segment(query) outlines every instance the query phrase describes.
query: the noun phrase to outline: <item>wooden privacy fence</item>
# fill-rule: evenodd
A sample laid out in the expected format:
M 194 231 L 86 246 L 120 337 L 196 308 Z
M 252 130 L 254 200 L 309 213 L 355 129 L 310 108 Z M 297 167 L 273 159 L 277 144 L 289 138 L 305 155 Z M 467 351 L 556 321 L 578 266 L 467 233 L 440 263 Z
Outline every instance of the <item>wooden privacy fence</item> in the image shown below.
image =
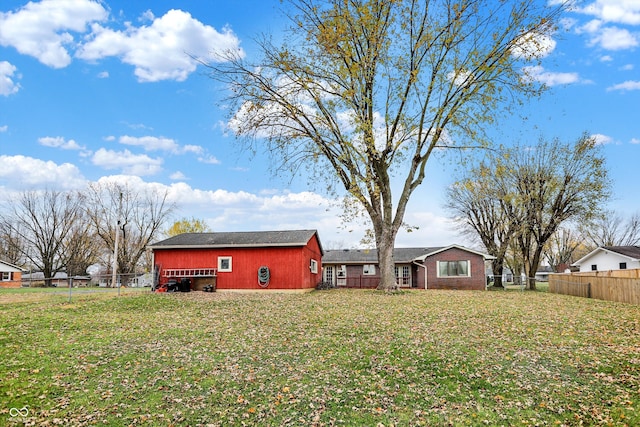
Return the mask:
M 580 274 L 555 274 L 549 275 L 549 292 L 568 295 L 634 304 L 640 305 L 640 279 L 637 274 L 629 273 L 625 273 L 625 277 L 615 277 L 615 274 L 586 275 L 582 273 Z

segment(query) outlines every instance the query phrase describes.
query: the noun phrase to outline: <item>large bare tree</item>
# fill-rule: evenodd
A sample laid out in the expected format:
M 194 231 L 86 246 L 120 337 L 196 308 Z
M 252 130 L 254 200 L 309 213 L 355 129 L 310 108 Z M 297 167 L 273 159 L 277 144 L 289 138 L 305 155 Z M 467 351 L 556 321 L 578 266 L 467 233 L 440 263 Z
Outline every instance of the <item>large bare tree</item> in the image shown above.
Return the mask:
M 640 244 L 640 211 L 625 218 L 622 214 L 607 209 L 603 214 L 596 217 L 591 221 L 587 223 L 581 224 L 580 230 L 583 237 L 591 250 L 602 246 L 631 246 Z
M 119 274 L 126 275 L 134 273 L 146 250 L 147 245 L 157 237 L 173 207 L 167 200 L 167 192 L 161 192 L 149 190 L 139 191 L 126 185 L 114 182 L 106 183 L 99 182 L 90 184 L 87 195 L 88 199 L 87 210 L 93 227 L 97 235 L 102 242 L 102 253 L 108 256 L 104 263 L 110 265 L 108 258 L 112 256 L 114 249 L 116 236 L 119 235 L 119 239 L 117 258 L 117 270 Z
M 371 221 L 381 272 L 380 290 L 396 287 L 393 256 L 393 248 L 411 196 L 424 179 L 428 161 L 438 147 L 484 146 L 487 142 L 483 129 L 493 124 L 500 109 L 522 95 L 532 96 L 541 89 L 534 79 L 523 77 L 522 68 L 528 61 L 536 62 L 544 50 L 564 5 L 549 6 L 546 0 L 495 1 L 491 0 L 289 0 L 287 12 L 292 24 L 285 43 L 276 46 L 267 35 L 258 41 L 261 58 L 250 63 L 231 51 L 219 62 L 210 64 L 212 77 L 227 85 L 229 95 L 223 102 L 230 107 L 230 127 L 252 147 L 262 146 L 277 159 L 276 167 L 315 172 L 314 179 L 324 177 L 333 190 L 341 186 Z
M 9 211 L 6 219 L 10 227 L 10 235 L 20 242 L 19 249 L 24 264 L 43 273 L 45 280 L 45 286 L 50 286 L 52 279 L 56 273 L 67 270 L 70 260 L 77 255 L 68 250 L 67 246 L 74 236 L 83 235 L 88 230 L 83 203 L 83 197 L 74 192 L 63 192 L 51 190 L 43 191 L 27 191 L 22 193 L 17 201 L 9 204 Z
M 481 162 L 478 166 L 468 169 L 464 176 L 447 189 L 445 207 L 453 216 L 455 222 L 460 226 L 459 230 L 468 237 L 478 239 L 489 253 L 495 257 L 492 263 L 492 270 L 494 278 L 494 287 L 503 287 L 502 278 L 507 254 L 515 231 L 519 225 L 516 219 L 509 216 L 504 203 L 505 195 L 509 190 L 503 186 L 501 182 L 494 179 L 495 172 L 493 162 L 488 164 Z

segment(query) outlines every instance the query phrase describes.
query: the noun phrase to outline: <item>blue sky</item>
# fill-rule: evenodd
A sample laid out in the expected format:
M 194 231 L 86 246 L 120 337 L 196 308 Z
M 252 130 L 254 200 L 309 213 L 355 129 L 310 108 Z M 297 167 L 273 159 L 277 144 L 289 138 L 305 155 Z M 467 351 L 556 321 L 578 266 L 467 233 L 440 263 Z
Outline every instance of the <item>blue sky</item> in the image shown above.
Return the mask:
M 45 188 L 78 189 L 90 182 L 116 180 L 133 186 L 169 190 L 170 199 L 180 207 L 175 216 L 203 218 L 217 231 L 317 228 L 326 247 L 355 246 L 364 233 L 361 225 L 340 226 L 339 211 L 325 194 L 314 192 L 304 180 L 270 174 L 268 155 L 243 153 L 225 123 L 225 113 L 219 103 L 223 94 L 221 86 L 206 76 L 206 70 L 193 61 L 186 53 L 206 58 L 217 49 L 240 49 L 250 60 L 256 53 L 253 38 L 265 31 L 280 35 L 284 24 L 279 0 L 116 1 L 64 0 L 23 1 L 3 0 L 0 7 L 0 200 L 12 199 L 20 191 Z M 640 158 L 640 0 L 588 0 L 562 18 L 562 27 L 555 33 L 540 67 L 529 72 L 550 87 L 543 97 L 530 102 L 499 125 L 495 142 L 505 143 L 514 138 L 534 142 L 541 136 L 573 141 L 586 131 L 601 142 L 614 183 L 614 199 L 609 206 L 627 215 L 640 210 L 637 172 Z M 455 161 L 434 159 L 424 184 L 414 195 L 405 219 L 420 230 L 398 235 L 397 246 L 431 246 L 466 243 L 449 223 L 443 206 L 443 191 L 451 182 Z

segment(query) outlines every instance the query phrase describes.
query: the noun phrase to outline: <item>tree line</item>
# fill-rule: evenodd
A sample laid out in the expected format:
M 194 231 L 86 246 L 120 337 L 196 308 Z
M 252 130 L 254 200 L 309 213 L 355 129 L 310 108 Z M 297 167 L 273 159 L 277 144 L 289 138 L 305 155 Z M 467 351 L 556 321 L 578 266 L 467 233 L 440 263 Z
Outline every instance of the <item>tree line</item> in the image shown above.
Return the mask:
M 55 274 L 64 271 L 69 277 L 86 275 L 88 267 L 98 264 L 106 274 L 112 269 L 116 234 L 120 235 L 116 262 L 118 274 L 126 275 L 141 271 L 151 271 L 151 260 L 146 250 L 147 245 L 160 236 L 164 224 L 175 207 L 167 201 L 167 192 L 145 190 L 141 191 L 120 183 L 91 183 L 85 191 L 62 191 L 50 190 L 22 192 L 14 199 L 5 202 L 0 223 L 0 259 L 29 270 L 42 272 L 45 279 L 45 286 L 49 286 Z

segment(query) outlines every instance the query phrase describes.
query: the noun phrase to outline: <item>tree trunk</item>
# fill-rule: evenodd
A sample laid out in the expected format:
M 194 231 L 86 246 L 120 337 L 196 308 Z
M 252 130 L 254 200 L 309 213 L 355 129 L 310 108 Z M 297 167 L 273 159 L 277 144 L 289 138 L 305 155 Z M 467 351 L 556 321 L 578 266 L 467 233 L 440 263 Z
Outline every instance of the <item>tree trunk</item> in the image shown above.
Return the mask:
M 498 259 L 494 261 L 492 272 L 493 271 L 494 282 L 493 287 L 498 288 L 504 288 L 504 286 L 502 282 L 502 278 L 504 267 L 502 261 L 498 262 L 497 263 Z
M 387 239 L 383 239 L 378 245 L 377 252 L 378 250 L 378 260 L 380 271 L 380 280 L 377 290 L 391 291 L 397 288 L 397 281 L 395 273 L 395 265 L 393 257 L 393 240 L 389 241 Z

